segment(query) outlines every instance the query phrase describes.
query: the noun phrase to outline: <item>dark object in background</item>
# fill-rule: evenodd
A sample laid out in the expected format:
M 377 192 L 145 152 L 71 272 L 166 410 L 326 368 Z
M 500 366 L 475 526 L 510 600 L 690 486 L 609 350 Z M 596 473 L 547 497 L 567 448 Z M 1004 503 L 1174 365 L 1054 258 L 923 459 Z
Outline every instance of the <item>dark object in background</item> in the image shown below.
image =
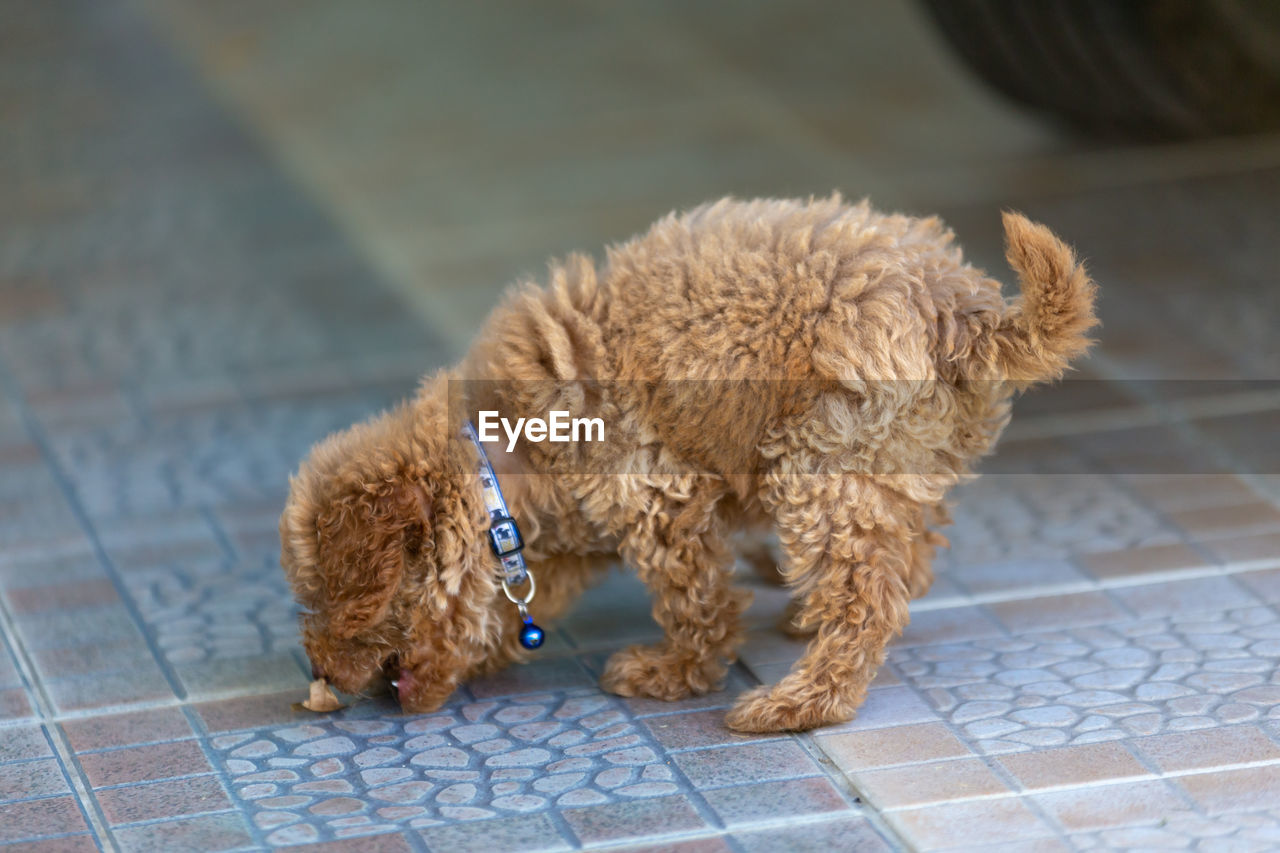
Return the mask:
M 962 58 L 989 84 L 1014 99 L 1064 119 L 1084 130 L 1101 134 L 1152 137 L 1189 136 L 1248 132 L 1280 127 L 1280 0 L 921 0 L 939 28 Z

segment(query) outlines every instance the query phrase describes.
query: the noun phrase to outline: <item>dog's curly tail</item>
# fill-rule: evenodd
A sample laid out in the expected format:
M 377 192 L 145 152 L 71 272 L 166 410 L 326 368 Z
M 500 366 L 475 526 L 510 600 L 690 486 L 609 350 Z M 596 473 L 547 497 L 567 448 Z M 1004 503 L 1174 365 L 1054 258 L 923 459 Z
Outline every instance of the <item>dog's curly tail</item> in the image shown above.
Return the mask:
M 1004 212 L 1003 218 L 1006 240 L 1006 259 L 1019 276 L 1022 295 L 1009 303 L 994 334 L 1002 373 L 1008 380 L 1027 384 L 1059 378 L 1072 359 L 1084 353 L 1093 342 L 1086 334 L 1098 322 L 1094 312 L 1096 286 L 1072 250 L 1045 227 L 1016 212 Z

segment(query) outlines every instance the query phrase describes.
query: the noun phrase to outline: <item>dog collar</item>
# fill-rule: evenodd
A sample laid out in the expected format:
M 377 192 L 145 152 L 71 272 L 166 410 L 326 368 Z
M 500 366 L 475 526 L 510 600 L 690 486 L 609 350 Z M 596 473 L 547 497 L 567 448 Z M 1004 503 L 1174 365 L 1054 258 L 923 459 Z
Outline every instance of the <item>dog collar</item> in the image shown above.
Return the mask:
M 469 420 L 464 423 L 463 432 L 477 450 L 484 505 L 490 520 L 489 538 L 491 547 L 501 566 L 500 581 L 504 594 L 518 608 L 523 624 L 519 637 L 520 644 L 527 649 L 536 649 L 544 643 L 545 631 L 535 624 L 528 612 L 528 604 L 532 601 L 536 589 L 533 577 L 522 554 L 524 543 L 516 522 L 510 514 L 496 475 L 472 424 Z M 517 595 L 512 589 L 523 585 L 527 580 L 528 590 L 523 596 Z

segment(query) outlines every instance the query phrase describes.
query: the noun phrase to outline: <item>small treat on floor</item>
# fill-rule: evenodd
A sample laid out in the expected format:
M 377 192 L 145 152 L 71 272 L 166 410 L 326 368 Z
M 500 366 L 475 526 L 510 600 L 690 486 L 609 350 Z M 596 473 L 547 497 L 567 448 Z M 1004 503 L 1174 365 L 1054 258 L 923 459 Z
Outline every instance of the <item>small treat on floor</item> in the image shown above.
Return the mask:
M 346 707 L 338 698 L 324 678 L 312 680 L 309 687 L 309 696 L 305 701 L 292 704 L 293 710 L 306 710 L 319 713 L 333 712 Z

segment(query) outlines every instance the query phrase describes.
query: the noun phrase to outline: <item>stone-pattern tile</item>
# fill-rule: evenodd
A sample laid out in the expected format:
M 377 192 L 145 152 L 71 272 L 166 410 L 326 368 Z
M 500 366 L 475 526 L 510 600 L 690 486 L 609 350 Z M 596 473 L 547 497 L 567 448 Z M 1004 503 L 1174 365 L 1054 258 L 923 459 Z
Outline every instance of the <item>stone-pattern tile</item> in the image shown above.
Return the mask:
M 474 820 L 525 818 L 552 810 L 561 812 L 583 842 L 605 837 L 606 828 L 595 815 L 617 812 L 625 825 L 643 820 L 628 804 L 646 801 L 685 803 L 693 791 L 727 790 L 751 799 L 743 783 L 821 775 L 821 768 L 792 738 L 676 753 L 674 760 L 648 727 L 670 715 L 637 719 L 622 700 L 589 688 L 568 691 L 456 703 L 435 714 L 413 717 L 319 717 L 287 727 L 258 728 L 211 736 L 209 742 L 236 798 L 270 843 L 296 843 L 407 828 L 427 828 Z M 849 803 L 801 793 L 796 808 L 849 808 Z M 696 807 L 686 805 L 691 823 L 670 825 L 684 831 L 704 825 Z M 462 835 L 443 831 L 423 834 L 431 844 Z
M 952 545 L 949 561 L 962 565 L 1061 558 L 1076 554 L 1170 543 L 1178 538 L 1176 529 L 1118 486 L 1109 476 L 1094 473 L 1082 464 L 1078 471 L 1062 473 L 1041 468 L 1028 474 L 990 474 L 955 491 L 954 525 L 946 530 Z
M 1168 814 L 1155 824 L 1104 830 L 1099 832 L 1074 834 L 1069 839 L 1075 849 L 1082 850 L 1193 849 L 1249 851 L 1256 853 L 1275 849 L 1280 843 L 1280 809 L 1252 813 L 1212 816 L 1182 812 Z
M 211 571 L 206 567 L 136 570 L 126 574 L 126 582 L 144 618 L 155 633 L 157 645 L 172 665 L 199 663 L 228 658 L 247 658 L 298 647 L 296 608 L 279 565 L 253 565 L 235 565 L 223 571 Z
M 1032 799 L 1068 833 L 1090 831 L 1146 824 L 1156 824 L 1170 816 L 1193 812 L 1191 801 L 1165 780 L 1146 780 L 1088 787 L 1034 795 Z
M 924 694 L 954 727 L 980 752 L 999 753 L 1148 735 L 1166 731 L 1185 731 L 1280 716 L 1280 686 L 1275 682 L 1280 623 L 1275 612 L 1265 607 L 1114 623 L 1097 627 L 895 650 L 893 664 L 906 681 Z

